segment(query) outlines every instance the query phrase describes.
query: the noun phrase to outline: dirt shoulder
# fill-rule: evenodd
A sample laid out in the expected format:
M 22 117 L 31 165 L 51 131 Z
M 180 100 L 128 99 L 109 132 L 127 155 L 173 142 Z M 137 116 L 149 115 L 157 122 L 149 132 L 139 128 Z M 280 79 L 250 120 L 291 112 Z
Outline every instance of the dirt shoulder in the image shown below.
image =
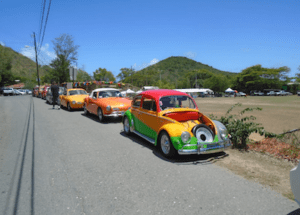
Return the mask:
M 296 165 L 292 163 L 282 159 L 278 159 L 270 155 L 260 153 L 251 151 L 247 152 L 241 152 L 237 150 L 230 149 L 225 152 L 230 156 L 224 157 L 226 158 L 216 160 L 215 163 L 218 166 L 226 168 L 235 174 L 239 175 L 249 180 L 257 182 L 274 190 L 280 193 L 284 196 L 294 201 L 294 197 L 290 185 L 290 170 Z

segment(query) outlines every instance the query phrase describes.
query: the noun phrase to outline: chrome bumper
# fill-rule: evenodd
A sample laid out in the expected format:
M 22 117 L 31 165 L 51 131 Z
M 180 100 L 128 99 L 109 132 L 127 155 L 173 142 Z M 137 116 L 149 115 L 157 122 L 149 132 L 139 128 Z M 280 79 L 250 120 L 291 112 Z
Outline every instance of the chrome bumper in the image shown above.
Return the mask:
M 198 143 L 197 145 L 197 149 L 182 149 L 178 150 L 178 154 L 181 155 L 200 154 L 210 154 L 215 153 L 222 152 L 232 145 L 230 139 L 225 139 L 227 140 L 217 142 L 205 143 Z M 194 145 L 184 145 L 184 147 L 192 146 L 196 146 Z M 203 148 L 205 147 L 202 145 L 207 145 L 207 148 Z
M 122 117 L 124 115 L 125 111 L 116 111 L 110 114 L 102 114 L 106 117 Z

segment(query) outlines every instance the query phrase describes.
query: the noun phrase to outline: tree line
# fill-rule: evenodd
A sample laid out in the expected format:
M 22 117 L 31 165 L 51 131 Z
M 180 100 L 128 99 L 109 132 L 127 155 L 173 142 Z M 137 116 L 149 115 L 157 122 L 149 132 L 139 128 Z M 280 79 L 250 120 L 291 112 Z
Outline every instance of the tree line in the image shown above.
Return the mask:
M 242 92 L 249 93 L 254 90 L 261 91 L 265 89 L 280 89 L 292 80 L 295 80 L 298 84 L 300 81 L 300 73 L 297 73 L 295 77 L 287 77 L 290 70 L 287 66 L 276 68 L 265 68 L 260 65 L 255 65 L 247 68 L 238 73 L 233 73 L 221 71 L 184 57 L 171 57 L 153 65 L 138 71 L 131 68 L 121 68 L 119 74 L 115 77 L 113 73 L 105 68 L 100 67 L 94 71 L 91 77 L 82 67 L 78 70 L 76 82 L 81 82 L 95 80 L 108 82 L 117 80 L 124 83 L 129 83 L 137 87 L 141 87 L 149 85 L 167 89 L 200 88 L 207 88 L 211 89 L 215 92 L 223 92 L 229 87 Z M 52 41 L 55 53 L 57 57 L 48 65 L 41 66 L 45 71 L 41 79 L 41 83 L 50 83 L 54 81 L 62 83 L 71 81 L 69 74 L 69 67 L 75 65 L 78 59 L 78 50 L 79 46 L 74 44 L 73 37 L 67 34 L 62 34 Z M 35 77 L 28 79 L 21 76 L 14 76 L 11 71 L 12 65 L 12 57 L 0 44 L 0 86 L 13 84 L 16 79 L 34 84 L 36 84 Z M 289 86 L 289 90 L 295 93 L 298 89 L 300 85 Z M 33 76 L 37 76 L 35 72 Z M 300 72 L 300 65 L 298 69 Z

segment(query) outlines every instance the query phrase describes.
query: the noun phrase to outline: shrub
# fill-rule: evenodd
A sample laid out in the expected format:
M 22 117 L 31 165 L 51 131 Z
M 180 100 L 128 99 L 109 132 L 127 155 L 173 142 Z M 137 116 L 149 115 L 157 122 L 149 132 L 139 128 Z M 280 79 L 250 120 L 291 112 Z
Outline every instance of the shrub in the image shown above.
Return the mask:
M 219 119 L 211 115 L 211 118 L 218 120 L 225 125 L 227 129 L 229 134 L 231 135 L 231 139 L 233 144 L 233 148 L 243 149 L 247 149 L 247 143 L 249 139 L 250 134 L 256 132 L 254 133 L 258 133 L 261 135 L 271 136 L 276 135 L 272 133 L 266 132 L 265 132 L 263 127 L 258 123 L 253 122 L 257 118 L 253 116 L 242 116 L 247 112 L 248 112 L 256 110 L 260 111 L 263 109 L 258 107 L 254 108 L 246 108 L 243 110 L 237 115 L 230 114 L 230 113 L 235 107 L 243 105 L 240 103 L 238 103 L 234 105 L 226 112 L 225 116 L 223 116 Z

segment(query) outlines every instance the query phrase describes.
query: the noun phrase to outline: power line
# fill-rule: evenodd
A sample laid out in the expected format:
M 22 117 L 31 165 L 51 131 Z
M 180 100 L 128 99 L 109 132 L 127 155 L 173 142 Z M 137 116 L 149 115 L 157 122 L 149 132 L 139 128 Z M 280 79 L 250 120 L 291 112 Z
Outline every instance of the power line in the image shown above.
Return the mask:
M 42 0 L 41 15 L 41 20 L 40 24 L 39 35 L 38 39 L 39 43 L 37 44 L 40 44 L 41 39 L 41 35 L 43 24 L 44 14 L 46 2 L 46 0 Z
M 45 23 L 44 28 L 42 39 L 42 40 L 39 47 L 39 51 L 40 53 L 40 49 L 41 49 L 44 37 L 47 24 L 49 14 L 51 5 L 51 1 L 53 0 L 50 0 L 49 3 L 47 14 Z

